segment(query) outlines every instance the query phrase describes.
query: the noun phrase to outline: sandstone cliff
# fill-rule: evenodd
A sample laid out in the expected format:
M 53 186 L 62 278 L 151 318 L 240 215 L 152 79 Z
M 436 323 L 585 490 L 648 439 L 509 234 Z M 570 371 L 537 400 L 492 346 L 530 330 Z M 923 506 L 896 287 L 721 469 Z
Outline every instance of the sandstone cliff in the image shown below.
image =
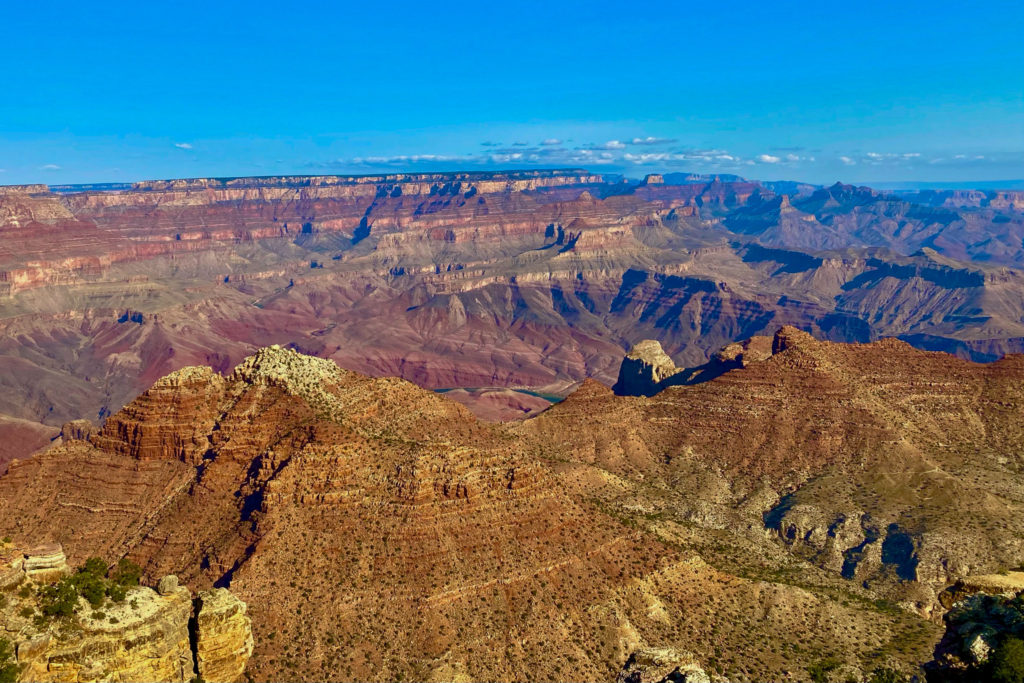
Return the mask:
M 171 576 L 161 580 L 157 590 L 139 586 L 129 588 L 120 600 L 93 607 L 81 596 L 73 612 L 65 616 L 48 614 L 41 589 L 71 573 L 59 544 L 50 544 L 24 551 L 7 544 L 0 550 L 0 589 L 5 597 L 0 610 L 0 636 L 13 644 L 20 680 L 64 682 L 115 681 L 192 681 L 198 673 L 205 681 L 239 681 L 252 649 L 252 631 L 244 603 L 224 589 L 204 592 L 194 602 L 190 591 Z M 199 626 L 193 630 L 189 625 L 193 618 Z
M 247 662 L 253 651 L 254 643 L 246 605 L 226 589 L 218 588 L 200 593 L 197 601 L 195 646 L 196 669 L 200 678 L 205 681 L 235 681 L 241 678 Z

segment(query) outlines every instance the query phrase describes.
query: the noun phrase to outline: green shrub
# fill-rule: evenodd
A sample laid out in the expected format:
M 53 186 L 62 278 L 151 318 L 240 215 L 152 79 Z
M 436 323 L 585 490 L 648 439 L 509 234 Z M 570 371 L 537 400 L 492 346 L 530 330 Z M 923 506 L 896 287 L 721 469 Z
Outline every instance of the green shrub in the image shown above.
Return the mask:
M 10 642 L 4 638 L 0 638 L 0 683 L 14 683 L 18 680 L 19 668 L 14 660 L 14 649 Z
M 142 569 L 136 564 L 126 558 L 122 558 L 119 562 L 111 577 L 114 582 L 121 586 L 129 587 L 138 585 L 142 574 Z
M 107 589 L 107 594 L 110 599 L 116 603 L 120 603 L 126 598 L 127 592 L 127 588 L 121 584 L 113 583 Z
M 105 579 L 92 573 L 80 570 L 79 573 L 71 577 L 72 584 L 80 595 L 86 599 L 93 608 L 102 606 L 107 594 L 107 587 Z
M 878 667 L 873 670 L 867 680 L 867 683 L 906 683 L 907 678 L 901 673 L 893 669 L 886 667 Z
M 107 566 L 103 559 L 98 557 L 90 557 L 85 562 L 78 570 L 78 574 L 88 574 L 100 577 L 106 576 Z
M 1024 683 L 1024 640 L 1012 636 L 1007 638 L 995 649 L 990 659 L 991 679 L 997 683 Z
M 39 592 L 43 614 L 52 617 L 67 617 L 73 614 L 78 604 L 79 594 L 76 586 L 71 582 L 69 578 L 65 578 L 55 584 L 43 587 Z
M 807 669 L 812 682 L 815 683 L 827 683 L 828 679 L 828 674 L 837 669 L 842 664 L 837 658 L 829 656 L 810 665 Z

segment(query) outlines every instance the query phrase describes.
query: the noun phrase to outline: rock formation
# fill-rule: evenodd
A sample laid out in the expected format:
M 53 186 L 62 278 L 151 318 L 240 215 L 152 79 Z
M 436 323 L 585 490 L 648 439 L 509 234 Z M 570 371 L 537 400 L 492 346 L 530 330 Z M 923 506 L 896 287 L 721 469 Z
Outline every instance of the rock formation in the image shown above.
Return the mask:
M 671 500 L 652 501 L 655 510 L 671 510 L 672 517 L 709 528 L 762 528 L 791 554 L 849 581 L 867 582 L 888 597 L 926 615 L 942 609 L 939 593 L 952 583 L 1023 563 L 1024 549 L 1013 530 L 1024 524 L 1013 512 L 1015 497 L 1023 484 L 1016 473 L 1016 454 L 1022 434 L 1011 417 L 1024 407 L 1024 357 L 1012 356 L 986 366 L 912 348 L 894 339 L 856 346 L 821 342 L 797 328 L 783 327 L 774 337 L 767 358 L 764 340 L 751 344 L 757 358 L 703 383 L 667 388 L 651 398 L 616 398 L 607 389 L 583 389 L 520 428 L 547 447 L 639 483 L 672 491 Z M 587 423 L 585 431 L 569 426 Z
M 774 353 L 772 337 L 756 336 L 751 338 L 729 344 L 713 354 L 708 362 L 692 368 L 678 368 L 656 340 L 645 340 L 635 345 L 623 359 L 613 391 L 618 395 L 629 396 L 653 396 L 668 387 L 705 382 L 732 369 L 746 367 L 751 363 L 764 360 Z
M 620 367 L 618 378 L 613 388 L 617 395 L 652 396 L 668 386 L 683 383 L 685 377 L 683 368 L 677 368 L 672 360 L 664 351 L 657 340 L 643 340 L 634 346 L 624 358 Z
M 171 577 L 161 579 L 158 590 L 142 587 L 129 588 L 121 601 L 93 608 L 82 597 L 75 613 L 65 617 L 47 616 L 41 609 L 38 589 L 69 573 L 60 544 L 53 544 L 25 551 L 8 545 L 0 550 L 0 588 L 6 597 L 0 608 L 0 636 L 13 644 L 20 681 L 154 681 L 185 682 L 194 680 L 198 672 L 203 680 L 230 682 L 240 680 L 252 648 L 252 633 L 245 605 L 223 588 L 200 594 L 195 608 L 190 591 Z M 194 632 L 189 627 L 193 617 L 198 625 Z
M 59 543 L 48 543 L 39 545 L 25 552 L 21 565 L 21 569 L 24 573 L 26 579 L 38 584 L 52 582 L 70 572 L 63 549 Z
M 928 659 L 938 640 L 943 590 L 958 581 L 1022 563 L 1024 523 L 1014 511 L 1021 483 L 1013 453 L 1024 452 L 1017 416 L 1024 405 L 1024 366 L 1016 356 L 985 366 L 892 340 L 853 345 L 825 342 L 792 326 L 771 336 L 729 346 L 711 357 L 724 368 L 708 381 L 669 387 L 650 397 L 619 396 L 590 379 L 564 401 L 521 423 L 481 424 L 461 405 L 400 379 L 373 379 L 283 347 L 264 348 L 223 373 L 191 366 L 164 377 L 83 439 L 69 438 L 13 466 L 0 480 L 0 531 L 19 542 L 52 534 L 79 562 L 89 555 L 137 561 L 149 582 L 172 573 L 199 591 L 228 587 L 252 617 L 252 656 L 244 672 L 257 680 L 455 680 L 611 680 L 620 675 L 659 680 L 687 662 L 725 680 L 803 680 L 825 658 L 850 676 L 885 665 L 907 670 Z M 210 634 L 210 645 L 194 648 L 203 670 L 231 675 L 250 641 L 235 627 L 241 607 L 218 592 L 202 594 L 195 632 Z M 174 579 L 157 583 L 159 599 L 176 594 Z M 676 661 L 656 653 L 693 653 Z

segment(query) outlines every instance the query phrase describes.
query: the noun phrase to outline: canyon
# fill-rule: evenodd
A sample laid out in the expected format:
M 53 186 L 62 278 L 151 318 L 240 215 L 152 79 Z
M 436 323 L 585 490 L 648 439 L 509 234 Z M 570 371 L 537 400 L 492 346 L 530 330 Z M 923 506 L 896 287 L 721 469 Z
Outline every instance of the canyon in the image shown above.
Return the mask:
M 490 420 L 520 419 L 565 395 L 587 377 L 613 384 L 623 351 L 642 339 L 655 339 L 680 367 L 699 367 L 724 345 L 793 324 L 828 340 L 865 342 L 887 336 L 977 361 L 991 361 L 1024 347 L 1021 192 L 1006 191 L 881 193 L 869 188 L 752 182 L 741 178 L 671 174 L 634 182 L 570 169 L 476 173 L 187 179 L 96 186 L 6 186 L 0 191 L 0 467 L 48 443 L 69 419 L 104 419 L 160 377 L 195 363 L 226 371 L 258 348 L 276 343 L 333 360 L 343 367 L 376 376 L 396 376 L 448 394 Z
M 852 344 L 824 341 L 791 325 L 726 347 L 710 363 L 729 364 L 705 381 L 669 386 L 651 396 L 620 396 L 589 378 L 563 401 L 524 421 L 485 423 L 456 401 L 402 379 L 367 376 L 282 346 L 263 347 L 226 372 L 194 365 L 171 372 L 95 427 L 83 420 L 67 424 L 51 447 L 13 463 L 0 481 L 0 531 L 18 545 L 44 538 L 64 545 L 73 564 L 95 555 L 111 566 L 125 559 L 140 565 L 144 583 L 172 573 L 195 592 L 226 588 L 248 607 L 254 643 L 244 674 L 256 680 L 653 680 L 677 670 L 681 680 L 803 680 L 814 665 L 833 660 L 855 679 L 881 666 L 910 673 L 929 660 L 941 638 L 945 605 L 1024 561 L 1021 518 L 1024 387 L 1024 355 L 982 364 L 890 339 Z M 33 566 L 41 570 L 60 565 L 51 551 Z

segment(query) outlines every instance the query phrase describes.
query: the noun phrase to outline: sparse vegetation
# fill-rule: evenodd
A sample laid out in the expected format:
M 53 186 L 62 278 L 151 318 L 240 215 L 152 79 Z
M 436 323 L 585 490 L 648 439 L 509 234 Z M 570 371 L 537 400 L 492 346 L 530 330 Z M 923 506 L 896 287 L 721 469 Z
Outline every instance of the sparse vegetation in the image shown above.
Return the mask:
M 828 683 L 830 673 L 838 669 L 841 663 L 837 658 L 830 656 L 818 661 L 807 667 L 810 678 L 813 683 Z
M 888 667 L 878 667 L 873 670 L 867 679 L 867 683 L 904 683 L 908 680 L 906 676 L 898 671 Z
M 1012 636 L 1006 638 L 993 652 L 990 660 L 991 678 L 995 683 L 1024 683 L 1024 639 Z
M 10 641 L 5 638 L 0 637 L 0 683 L 14 683 L 18 680 L 19 668 L 14 657 L 14 649 Z
M 77 608 L 80 598 L 84 598 L 94 610 L 102 606 L 107 599 L 118 604 L 126 598 L 128 587 L 138 584 L 142 569 L 125 558 L 120 561 L 110 578 L 106 578 L 107 568 L 106 564 L 101 558 L 93 557 L 87 560 L 75 573 L 58 581 L 54 584 L 40 588 L 39 595 L 42 611 L 45 615 L 56 618 L 72 616 Z

